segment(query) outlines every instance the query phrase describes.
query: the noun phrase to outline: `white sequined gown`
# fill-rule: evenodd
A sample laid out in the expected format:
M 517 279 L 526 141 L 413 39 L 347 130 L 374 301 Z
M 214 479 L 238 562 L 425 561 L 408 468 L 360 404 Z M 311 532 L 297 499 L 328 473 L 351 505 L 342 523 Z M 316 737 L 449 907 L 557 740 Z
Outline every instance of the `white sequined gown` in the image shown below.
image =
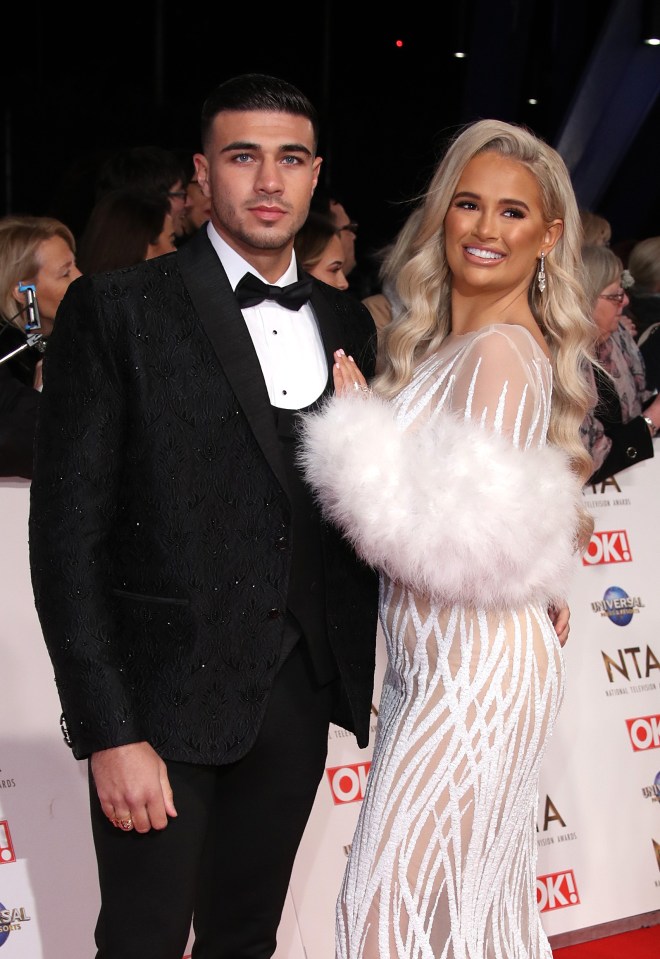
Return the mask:
M 545 446 L 550 408 L 551 368 L 541 348 L 522 326 L 495 325 L 475 333 L 448 337 L 389 408 L 378 398 L 335 403 L 311 428 L 307 455 L 310 475 L 329 514 L 341 525 L 365 558 L 381 568 L 380 614 L 387 645 L 388 664 L 382 690 L 375 747 L 365 795 L 337 905 L 337 957 L 347 959 L 550 959 L 551 951 L 540 922 L 535 889 L 537 789 L 541 761 L 564 691 L 561 648 L 547 613 L 547 603 L 562 596 L 574 561 L 572 541 L 579 486 L 557 452 Z M 554 543 L 553 524 L 562 543 Z

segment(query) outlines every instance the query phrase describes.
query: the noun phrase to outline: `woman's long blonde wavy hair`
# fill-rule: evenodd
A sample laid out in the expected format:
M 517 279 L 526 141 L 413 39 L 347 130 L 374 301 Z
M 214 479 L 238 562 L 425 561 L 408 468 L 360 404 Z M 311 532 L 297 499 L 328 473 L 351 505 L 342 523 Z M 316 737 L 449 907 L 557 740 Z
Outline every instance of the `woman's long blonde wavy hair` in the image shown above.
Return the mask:
M 550 350 L 553 373 L 553 399 L 548 440 L 566 451 L 576 474 L 584 483 L 593 470 L 592 460 L 580 439 L 579 427 L 595 400 L 589 369 L 594 357 L 595 329 L 582 285 L 582 225 L 571 181 L 564 161 L 556 151 L 524 127 L 489 118 L 464 127 L 454 139 L 435 172 L 426 191 L 404 225 L 382 265 L 381 276 L 394 287 L 402 308 L 384 334 L 380 372 L 372 384 L 376 392 L 392 398 L 409 382 L 418 363 L 436 350 L 451 330 L 451 276 L 445 251 L 444 221 L 464 167 L 476 155 L 491 151 L 520 162 L 535 176 L 541 190 L 544 221 L 563 220 L 563 234 L 545 259 L 546 287 L 542 294 L 534 277 L 529 287 L 529 306 Z M 586 545 L 593 523 L 585 510 L 581 524 L 579 543 Z

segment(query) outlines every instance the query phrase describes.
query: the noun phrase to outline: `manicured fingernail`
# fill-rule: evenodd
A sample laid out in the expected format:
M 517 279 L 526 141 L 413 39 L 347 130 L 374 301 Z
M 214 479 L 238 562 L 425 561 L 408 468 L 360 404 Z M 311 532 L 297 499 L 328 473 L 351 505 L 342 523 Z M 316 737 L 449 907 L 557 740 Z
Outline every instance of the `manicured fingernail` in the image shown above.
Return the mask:
M 345 356 L 344 350 L 341 348 L 335 352 L 335 355 L 340 356 Z

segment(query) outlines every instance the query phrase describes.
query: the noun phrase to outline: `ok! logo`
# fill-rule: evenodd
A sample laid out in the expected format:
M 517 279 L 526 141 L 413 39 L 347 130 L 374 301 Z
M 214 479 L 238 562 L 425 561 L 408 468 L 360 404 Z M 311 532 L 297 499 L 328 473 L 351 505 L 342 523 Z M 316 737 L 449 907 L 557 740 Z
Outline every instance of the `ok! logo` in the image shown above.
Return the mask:
M 626 531 L 625 530 L 594 532 L 587 549 L 582 559 L 583 565 L 588 566 L 628 562 L 633 561 Z
M 656 748 L 660 748 L 660 715 L 651 715 L 644 717 L 639 717 L 625 720 L 630 740 L 634 752 Z
M 361 801 L 364 797 L 366 782 L 370 766 L 369 762 L 334 767 L 326 769 L 334 804 L 339 805 Z
M 564 871 L 537 877 L 536 884 L 536 893 L 537 903 L 540 912 L 547 912 L 579 904 L 580 901 L 573 871 L 569 869 Z
M 0 864 L 15 862 L 15 853 L 7 820 L 0 821 Z

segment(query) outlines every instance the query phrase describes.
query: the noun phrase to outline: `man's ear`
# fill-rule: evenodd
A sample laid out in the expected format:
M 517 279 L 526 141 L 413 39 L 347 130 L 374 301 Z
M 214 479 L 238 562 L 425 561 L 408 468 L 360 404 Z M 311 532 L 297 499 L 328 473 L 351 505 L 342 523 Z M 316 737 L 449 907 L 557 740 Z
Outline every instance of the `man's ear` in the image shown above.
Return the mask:
M 205 197 L 210 198 L 211 194 L 209 183 L 209 177 L 208 162 L 204 154 L 193 154 L 193 160 L 195 167 L 195 175 L 197 182 Z
M 321 166 L 323 161 L 320 156 L 316 156 L 313 161 L 312 168 L 313 175 L 312 184 L 312 196 L 318 184 L 319 175 Z

